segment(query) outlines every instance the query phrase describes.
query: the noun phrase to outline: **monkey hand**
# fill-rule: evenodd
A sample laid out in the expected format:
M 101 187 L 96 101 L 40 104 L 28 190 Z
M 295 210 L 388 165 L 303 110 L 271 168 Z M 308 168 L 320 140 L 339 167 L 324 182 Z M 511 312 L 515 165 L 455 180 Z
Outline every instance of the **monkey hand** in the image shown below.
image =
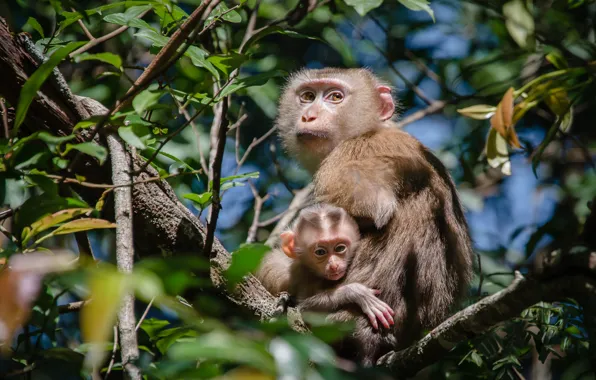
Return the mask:
M 284 291 L 280 293 L 277 302 L 275 314 L 277 316 L 281 315 L 286 313 L 288 308 L 293 302 L 289 293 Z
M 386 328 L 390 328 L 390 325 L 394 324 L 393 316 L 395 313 L 391 307 L 377 297 L 381 290 L 371 288 L 359 283 L 353 283 L 351 284 L 344 285 L 346 292 L 349 292 L 350 296 L 354 303 L 356 303 L 368 317 L 374 329 L 378 329 L 379 328 L 377 320 Z

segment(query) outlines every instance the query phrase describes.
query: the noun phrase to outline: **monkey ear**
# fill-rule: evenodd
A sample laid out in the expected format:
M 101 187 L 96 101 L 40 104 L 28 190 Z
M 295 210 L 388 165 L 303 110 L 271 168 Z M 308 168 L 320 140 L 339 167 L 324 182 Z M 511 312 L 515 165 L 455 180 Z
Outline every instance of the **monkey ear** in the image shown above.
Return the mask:
M 395 106 L 393 98 L 391 94 L 391 88 L 387 86 L 378 86 L 377 88 L 381 101 L 380 118 L 383 122 L 391 118 L 395 110 Z
M 281 236 L 281 247 L 283 252 L 289 257 L 293 259 L 297 257 L 295 250 L 295 236 L 293 232 L 291 231 L 287 231 L 282 233 L 281 232 L 280 238 Z

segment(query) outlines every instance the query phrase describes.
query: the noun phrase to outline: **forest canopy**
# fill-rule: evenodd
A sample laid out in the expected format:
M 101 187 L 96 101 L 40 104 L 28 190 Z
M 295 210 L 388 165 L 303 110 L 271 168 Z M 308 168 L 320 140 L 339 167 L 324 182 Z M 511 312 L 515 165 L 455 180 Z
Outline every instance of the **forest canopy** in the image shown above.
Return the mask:
M 596 237 L 595 197 L 596 106 L 596 2 L 589 0 L 229 0 L 11 0 L 0 3 L 0 242 L 0 378 L 100 379 L 247 378 L 404 378 L 593 379 L 596 371 Z M 336 357 L 331 345 L 353 330 L 353 324 L 331 324 L 323 314 L 303 313 L 292 305 L 286 308 L 251 275 L 299 210 L 311 201 L 310 174 L 285 152 L 275 129 L 278 101 L 288 76 L 299 69 L 325 67 L 368 68 L 395 90 L 397 125 L 427 146 L 449 170 L 463 205 L 474 245 L 474 277 L 463 303 L 454 308 L 452 316 L 404 350 L 387 352 L 372 369 Z

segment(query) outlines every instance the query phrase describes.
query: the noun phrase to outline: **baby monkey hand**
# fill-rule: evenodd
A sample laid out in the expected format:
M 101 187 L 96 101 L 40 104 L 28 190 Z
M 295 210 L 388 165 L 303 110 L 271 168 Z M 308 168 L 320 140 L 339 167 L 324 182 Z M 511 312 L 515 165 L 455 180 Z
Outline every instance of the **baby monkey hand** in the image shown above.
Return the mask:
M 377 320 L 386 328 L 391 328 L 389 327 L 395 323 L 392 316 L 396 314 L 391 307 L 377 297 L 381 290 L 371 288 L 359 283 L 352 283 L 343 286 L 346 296 L 359 306 L 369 319 L 374 329 L 378 329 L 379 328 Z

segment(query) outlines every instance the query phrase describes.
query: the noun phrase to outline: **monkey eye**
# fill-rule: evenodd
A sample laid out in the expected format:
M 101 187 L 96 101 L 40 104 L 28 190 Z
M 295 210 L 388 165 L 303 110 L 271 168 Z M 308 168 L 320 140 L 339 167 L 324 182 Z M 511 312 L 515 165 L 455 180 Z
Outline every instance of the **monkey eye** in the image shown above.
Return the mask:
M 338 91 L 334 91 L 327 96 L 327 99 L 334 103 L 338 103 L 342 101 L 344 97 L 342 93 Z
M 327 254 L 327 253 L 326 249 L 322 248 L 317 248 L 314 252 L 316 256 L 323 256 Z
M 342 253 L 346 251 L 347 250 L 347 246 L 346 245 L 342 243 L 335 246 L 334 251 L 337 253 Z
M 301 93 L 299 97 L 302 102 L 307 102 L 309 103 L 314 101 L 316 97 L 315 93 L 311 91 L 305 91 Z

